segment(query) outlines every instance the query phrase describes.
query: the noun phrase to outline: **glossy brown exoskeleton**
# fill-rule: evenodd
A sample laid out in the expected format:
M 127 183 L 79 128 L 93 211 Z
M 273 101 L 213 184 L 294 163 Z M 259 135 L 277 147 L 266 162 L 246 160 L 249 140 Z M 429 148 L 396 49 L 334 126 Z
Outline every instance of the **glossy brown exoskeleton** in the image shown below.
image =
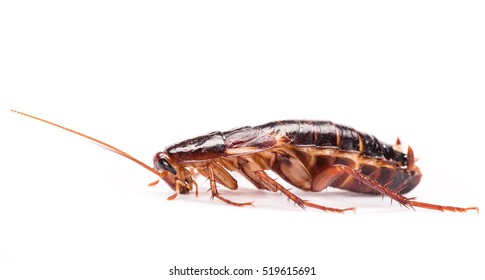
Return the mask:
M 316 204 L 303 200 L 267 175 L 266 170 L 272 170 L 291 185 L 306 191 L 318 192 L 330 186 L 359 193 L 385 195 L 407 207 L 419 207 L 443 211 L 465 212 L 469 210 L 478 210 L 477 206 L 465 208 L 431 204 L 418 201 L 402 196 L 417 186 L 422 176 L 419 169 L 416 165 L 412 149 L 408 148 L 407 153 L 401 152 L 399 139 L 395 145 L 389 145 L 379 141 L 376 137 L 358 131 L 352 128 L 326 121 L 290 120 L 273 122 L 253 127 L 243 127 L 224 132 L 214 132 L 168 146 L 164 151 L 156 154 L 154 158 L 154 168 L 150 167 L 122 151 L 101 141 L 48 121 L 20 112 L 12 111 L 56 126 L 92 140 L 123 156 L 132 160 L 154 173 L 166 182 L 176 193 L 168 198 L 173 199 L 179 194 L 185 194 L 198 187 L 192 175 L 199 174 L 209 179 L 212 196 L 232 205 L 239 206 L 252 205 L 252 202 L 238 203 L 225 198 L 218 193 L 217 184 L 236 190 L 239 184 L 229 172 L 239 172 L 258 188 L 273 192 L 279 191 L 301 207 L 310 207 L 333 212 L 344 212 L 355 208 L 336 209 Z M 155 185 L 157 181 L 149 185 Z

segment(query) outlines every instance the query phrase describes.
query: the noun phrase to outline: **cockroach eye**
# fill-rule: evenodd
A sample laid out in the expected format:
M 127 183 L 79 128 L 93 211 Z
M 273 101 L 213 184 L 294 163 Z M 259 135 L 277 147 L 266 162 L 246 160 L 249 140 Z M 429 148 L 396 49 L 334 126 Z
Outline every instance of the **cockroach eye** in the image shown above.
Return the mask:
M 158 161 L 158 167 L 159 169 L 163 169 L 173 174 L 174 175 L 176 175 L 176 171 L 168 162 L 165 158 L 160 158 Z

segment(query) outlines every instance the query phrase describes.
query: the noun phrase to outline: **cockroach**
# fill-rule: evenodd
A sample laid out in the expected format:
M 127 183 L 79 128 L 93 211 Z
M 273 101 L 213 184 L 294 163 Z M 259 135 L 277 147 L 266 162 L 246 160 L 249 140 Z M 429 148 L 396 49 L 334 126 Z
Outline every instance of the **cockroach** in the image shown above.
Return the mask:
M 156 154 L 153 160 L 153 168 L 114 146 L 58 124 L 15 110 L 10 111 L 57 127 L 88 139 L 122 156 L 131 160 L 157 175 L 159 179 L 148 186 L 154 186 L 162 179 L 176 192 L 167 199 L 172 200 L 180 194 L 188 194 L 193 188 L 198 195 L 198 185 L 193 178 L 195 174 L 200 174 L 209 180 L 212 197 L 234 206 L 252 206 L 253 202 L 234 202 L 220 195 L 217 186 L 221 185 L 233 190 L 238 189 L 238 183 L 229 172 L 238 172 L 259 189 L 274 192 L 280 192 L 302 208 L 309 207 L 331 212 L 355 211 L 354 207 L 339 209 L 312 203 L 302 199 L 269 176 L 266 171 L 271 170 L 291 185 L 305 191 L 318 192 L 331 187 L 364 194 L 380 194 L 389 198 L 408 208 L 417 207 L 441 211 L 464 212 L 471 210 L 479 211 L 478 207 L 463 207 L 445 206 L 422 202 L 403 196 L 417 186 L 422 176 L 420 170 L 416 165 L 413 151 L 409 146 L 406 153 L 401 151 L 399 137 L 395 145 L 385 144 L 373 136 L 356 130 L 350 127 L 333 123 L 328 121 L 292 120 L 276 121 L 253 127 L 247 126 L 223 132 L 217 131 L 168 146 L 165 150 Z

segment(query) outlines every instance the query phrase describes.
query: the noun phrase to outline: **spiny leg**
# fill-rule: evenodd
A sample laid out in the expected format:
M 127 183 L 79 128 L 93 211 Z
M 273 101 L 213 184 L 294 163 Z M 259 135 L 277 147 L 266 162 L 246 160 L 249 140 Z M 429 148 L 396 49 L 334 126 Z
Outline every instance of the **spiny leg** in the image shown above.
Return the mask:
M 263 184 L 267 184 L 271 185 L 282 193 L 295 203 L 301 207 L 305 209 L 305 206 L 318 209 L 329 212 L 343 213 L 346 211 L 355 211 L 355 207 L 340 209 L 336 208 L 332 208 L 316 204 L 303 200 L 299 197 L 288 190 L 278 183 L 273 179 L 267 175 L 264 171 L 260 170 L 255 172 L 257 177 Z
M 209 178 L 212 195 L 212 197 L 215 197 L 228 204 L 241 207 L 244 206 L 254 206 L 252 202 L 239 203 L 231 201 L 221 196 L 218 192 L 216 185 L 216 181 L 213 168 L 214 167 L 210 166 L 208 168 L 209 174 Z
M 466 212 L 470 210 L 474 210 L 478 213 L 480 208 L 476 207 L 468 207 L 462 208 L 464 207 L 445 206 L 433 204 L 422 202 L 412 200 L 409 202 L 412 206 L 417 207 L 429 209 L 441 211 L 461 212 Z
M 393 191 L 386 186 L 383 186 L 373 179 L 363 174 L 359 171 L 344 165 L 335 165 L 336 168 L 374 189 L 382 194 L 387 196 L 396 201 L 402 205 L 408 208 L 418 207 L 423 208 L 441 211 L 462 212 L 466 212 L 469 210 L 476 210 L 478 213 L 478 207 L 470 207 L 464 208 L 460 207 L 446 206 L 439 205 L 416 201 L 412 198 L 408 198 L 398 193 Z

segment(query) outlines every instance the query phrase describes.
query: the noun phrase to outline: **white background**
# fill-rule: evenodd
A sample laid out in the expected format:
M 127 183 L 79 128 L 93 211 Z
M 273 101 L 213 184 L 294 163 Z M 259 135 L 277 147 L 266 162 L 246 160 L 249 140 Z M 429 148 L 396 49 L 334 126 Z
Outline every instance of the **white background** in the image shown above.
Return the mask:
M 236 208 L 210 199 L 207 182 L 199 181 L 202 194 L 182 196 L 171 202 L 164 199 L 173 193 L 164 183 L 152 189 L 144 186 L 157 178 L 141 167 L 82 138 L 7 111 L 12 107 L 52 120 L 108 142 L 151 164 L 152 156 L 169 144 L 212 131 L 288 118 L 327 119 L 366 131 L 389 143 L 399 135 L 405 144 L 412 144 L 424 176 L 420 185 L 410 194 L 423 201 L 451 205 L 485 207 L 483 168 L 484 148 L 483 101 L 485 69 L 484 6 L 480 1 L 345 1 L 94 1 L 3 1 L 0 5 L 0 105 L 3 109 L 0 115 L 0 279 L 183 279 L 167 275 L 173 266 L 249 268 L 262 270 L 264 266 L 315 266 L 318 277 L 287 277 L 287 279 L 409 279 L 414 278 L 483 279 L 484 215 L 435 212 L 423 209 L 407 210 L 380 198 L 333 191 L 311 194 L 294 191 L 306 199 L 333 207 L 357 207 L 357 212 L 342 215 L 296 208 L 281 195 L 257 190 L 241 179 L 239 191 L 220 190 L 223 195 L 235 201 L 255 201 L 255 208 Z M 259 279 L 237 276 L 220 279 Z M 196 275 L 190 279 L 210 279 Z

